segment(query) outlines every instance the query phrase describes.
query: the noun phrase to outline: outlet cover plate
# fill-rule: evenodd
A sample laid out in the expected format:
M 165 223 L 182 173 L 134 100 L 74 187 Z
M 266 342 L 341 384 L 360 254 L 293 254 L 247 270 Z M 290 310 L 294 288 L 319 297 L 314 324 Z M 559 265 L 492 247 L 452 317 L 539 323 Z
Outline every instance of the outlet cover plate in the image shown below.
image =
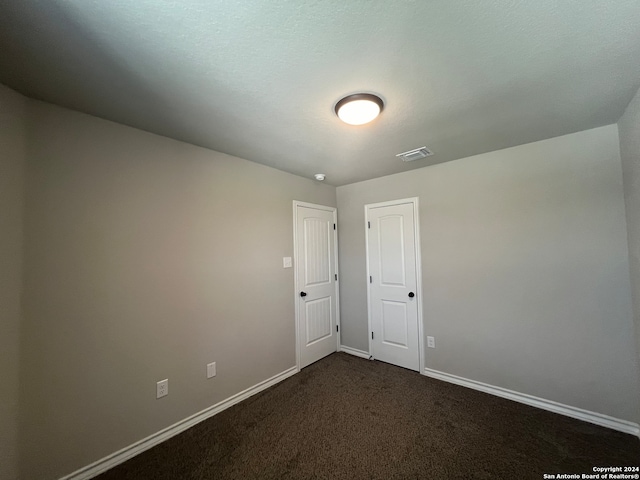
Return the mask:
M 427 336 L 427 346 L 430 348 L 435 348 L 435 338 L 432 336 Z
M 168 395 L 168 379 L 163 379 L 165 380 L 158 381 L 157 384 L 157 394 L 156 398 L 158 399 Z
M 212 363 L 207 364 L 207 378 L 211 378 L 216 376 L 216 362 L 212 362 Z

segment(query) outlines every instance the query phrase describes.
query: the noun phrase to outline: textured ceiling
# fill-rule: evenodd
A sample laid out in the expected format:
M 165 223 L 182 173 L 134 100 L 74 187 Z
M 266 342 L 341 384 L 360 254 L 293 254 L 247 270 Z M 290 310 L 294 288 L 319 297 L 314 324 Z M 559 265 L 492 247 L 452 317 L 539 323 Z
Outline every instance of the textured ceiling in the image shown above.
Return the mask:
M 0 82 L 32 97 L 306 176 L 325 172 L 328 184 L 341 185 L 616 122 L 640 84 L 640 0 L 430 1 L 312 0 L 0 0 Z M 387 104 L 382 115 L 371 124 L 354 128 L 338 121 L 332 106 L 344 95 L 360 91 L 378 93 Z M 395 154 L 425 145 L 435 151 L 435 156 L 407 164 L 395 158 Z

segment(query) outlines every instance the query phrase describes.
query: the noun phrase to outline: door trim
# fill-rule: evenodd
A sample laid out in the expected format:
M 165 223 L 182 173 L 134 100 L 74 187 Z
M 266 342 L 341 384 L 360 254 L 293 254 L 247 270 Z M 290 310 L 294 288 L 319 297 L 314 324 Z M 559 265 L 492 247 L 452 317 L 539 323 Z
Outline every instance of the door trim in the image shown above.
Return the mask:
M 369 230 L 368 226 L 369 218 L 369 210 L 375 208 L 405 204 L 413 204 L 414 216 L 414 238 L 416 265 L 416 273 L 417 307 L 419 364 L 419 370 L 420 374 L 425 375 L 425 352 L 423 318 L 423 305 L 422 300 L 423 294 L 421 282 L 422 277 L 421 268 L 421 252 L 420 235 L 419 212 L 419 197 L 408 198 L 364 205 L 365 250 L 366 254 L 366 275 L 365 280 L 367 287 L 367 306 L 368 328 L 368 345 L 371 358 L 375 360 L 375 353 L 373 349 L 371 335 L 372 330 L 371 309 L 371 285 L 369 281 L 370 272 L 369 265 L 370 256 L 369 253 Z
M 334 255 L 335 261 L 334 270 L 337 275 L 337 280 L 335 281 L 336 315 L 336 324 L 338 327 L 336 338 L 336 351 L 340 351 L 341 339 L 340 306 L 339 289 L 340 276 L 339 271 L 337 232 L 337 208 L 293 200 L 293 256 L 294 282 L 295 333 L 296 365 L 298 373 L 301 369 L 300 354 L 300 317 L 298 297 L 299 287 L 298 270 L 297 266 L 298 262 L 298 237 L 297 233 L 298 211 L 298 207 L 305 207 L 332 212 L 333 214 L 333 221 L 336 226 L 334 233 Z

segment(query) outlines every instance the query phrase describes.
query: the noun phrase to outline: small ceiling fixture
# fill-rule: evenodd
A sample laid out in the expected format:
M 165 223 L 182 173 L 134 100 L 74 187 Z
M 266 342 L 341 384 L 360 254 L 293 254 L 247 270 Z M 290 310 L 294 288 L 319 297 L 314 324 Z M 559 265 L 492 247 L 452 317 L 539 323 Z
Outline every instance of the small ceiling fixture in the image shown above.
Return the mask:
M 362 125 L 368 123 L 377 117 L 383 110 L 384 104 L 381 98 L 373 94 L 361 93 L 346 96 L 335 104 L 335 111 L 338 117 L 344 122 L 351 125 Z
M 319 181 L 323 181 L 325 178 L 325 174 L 324 174 L 319 173 L 314 175 L 315 179 Z

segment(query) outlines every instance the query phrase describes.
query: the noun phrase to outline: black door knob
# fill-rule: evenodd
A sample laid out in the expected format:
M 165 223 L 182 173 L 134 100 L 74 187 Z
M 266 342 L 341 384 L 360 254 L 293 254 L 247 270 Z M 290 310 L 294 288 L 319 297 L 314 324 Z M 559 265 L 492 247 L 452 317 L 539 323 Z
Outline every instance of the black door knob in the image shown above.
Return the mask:
M 300 291 L 300 296 L 302 297 L 306 297 L 307 295 L 307 293 L 303 291 L 301 293 Z
M 413 298 L 415 296 L 414 292 L 409 292 L 408 296 L 411 298 Z

